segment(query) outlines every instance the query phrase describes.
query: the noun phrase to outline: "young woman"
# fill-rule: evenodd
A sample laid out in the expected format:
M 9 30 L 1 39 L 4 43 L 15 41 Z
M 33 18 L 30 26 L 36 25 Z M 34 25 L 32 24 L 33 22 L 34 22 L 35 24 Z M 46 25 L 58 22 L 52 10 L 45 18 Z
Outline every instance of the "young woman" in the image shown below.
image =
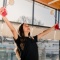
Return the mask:
M 38 34 L 38 35 L 31 37 L 30 34 L 30 29 L 29 25 L 25 23 L 21 24 L 20 28 L 19 26 L 19 31 L 17 32 L 13 26 L 8 20 L 6 17 L 6 9 L 4 8 L 0 8 L 0 16 L 1 14 L 3 19 L 10 29 L 13 35 L 15 43 L 17 44 L 19 54 L 21 58 L 21 60 L 38 60 L 38 48 L 36 42 L 39 40 L 41 40 L 39 39 L 53 30 L 56 28 L 54 27 L 58 24 L 56 24 L 52 27 L 46 30 L 41 33 Z M 5 14 L 5 15 L 4 16 L 4 14 Z

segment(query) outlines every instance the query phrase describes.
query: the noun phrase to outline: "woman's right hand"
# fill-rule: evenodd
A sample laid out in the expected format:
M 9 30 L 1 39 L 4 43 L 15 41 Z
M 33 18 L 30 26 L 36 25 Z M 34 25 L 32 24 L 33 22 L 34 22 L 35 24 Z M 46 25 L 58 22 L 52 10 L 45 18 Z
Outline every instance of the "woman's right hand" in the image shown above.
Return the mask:
M 4 18 L 7 14 L 7 12 L 5 7 L 1 7 L 0 10 L 0 16 L 1 14 Z
M 5 22 L 10 29 L 13 35 L 14 39 L 17 39 L 18 38 L 18 34 L 16 30 L 7 18 L 8 17 L 5 17 L 7 14 L 6 8 L 5 7 L 1 7 L 3 8 L 0 8 L 0 15 L 2 15 L 2 17 Z

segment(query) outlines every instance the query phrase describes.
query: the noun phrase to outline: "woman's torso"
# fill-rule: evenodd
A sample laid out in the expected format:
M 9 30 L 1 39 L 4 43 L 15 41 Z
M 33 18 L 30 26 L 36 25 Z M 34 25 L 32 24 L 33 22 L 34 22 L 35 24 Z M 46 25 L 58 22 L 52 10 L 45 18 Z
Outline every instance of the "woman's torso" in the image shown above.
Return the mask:
M 23 42 L 21 42 L 21 36 L 20 38 L 19 36 L 20 39 L 18 39 L 19 41 L 17 44 L 18 47 L 21 53 L 21 60 L 38 60 L 38 48 L 36 43 L 37 41 L 37 36 L 34 36 L 34 39 L 27 37 L 23 38 L 26 40 Z M 15 42 L 16 42 L 16 41 L 15 40 Z

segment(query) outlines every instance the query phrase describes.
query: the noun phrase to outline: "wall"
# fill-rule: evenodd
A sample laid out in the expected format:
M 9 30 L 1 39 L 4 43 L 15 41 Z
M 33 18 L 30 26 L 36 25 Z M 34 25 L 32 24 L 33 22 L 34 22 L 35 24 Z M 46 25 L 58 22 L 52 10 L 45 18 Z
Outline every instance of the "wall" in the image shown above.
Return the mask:
M 0 37 L 1 35 L 11 37 L 13 36 L 8 26 L 3 22 L 3 28 L 1 30 L 2 22 L 0 20 Z M 39 27 L 33 26 L 33 33 L 31 34 L 35 35 L 40 33 L 46 29 L 47 29 L 49 28 Z M 41 38 L 46 39 L 54 39 L 54 30 L 52 31 L 48 34 Z M 55 39 L 60 40 L 60 30 L 58 30 L 56 31 L 56 35 Z M 17 23 L 16 23 L 12 23 L 16 30 L 18 30 L 18 27 L 21 25 Z M 31 27 L 31 26 L 30 25 L 30 27 Z M 1 32 L 2 32 L 2 33 L 1 34 Z

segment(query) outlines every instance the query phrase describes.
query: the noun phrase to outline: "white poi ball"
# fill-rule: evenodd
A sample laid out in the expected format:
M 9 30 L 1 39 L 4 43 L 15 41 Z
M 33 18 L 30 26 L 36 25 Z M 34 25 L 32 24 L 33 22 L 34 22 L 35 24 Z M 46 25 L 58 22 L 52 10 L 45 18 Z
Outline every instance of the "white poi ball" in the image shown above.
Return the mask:
M 14 0 L 9 0 L 9 4 L 12 5 L 14 4 Z

